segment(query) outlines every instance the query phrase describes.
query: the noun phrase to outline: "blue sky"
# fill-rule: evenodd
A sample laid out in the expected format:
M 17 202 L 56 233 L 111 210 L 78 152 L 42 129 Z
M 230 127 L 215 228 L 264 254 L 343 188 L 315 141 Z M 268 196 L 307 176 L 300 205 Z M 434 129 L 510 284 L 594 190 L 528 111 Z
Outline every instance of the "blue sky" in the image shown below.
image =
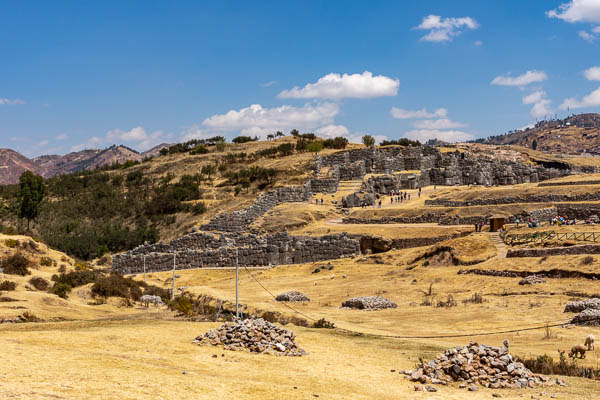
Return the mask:
M 557 114 L 560 118 L 574 112 L 600 112 L 600 0 L 546 1 L 364 1 L 323 1 L 199 2 L 195 1 L 3 2 L 0 6 L 0 147 L 10 147 L 30 156 L 124 143 L 141 151 L 161 142 L 224 135 L 231 138 L 241 134 L 261 135 L 293 128 L 330 137 L 340 134 L 355 139 L 367 133 L 378 137 L 461 140 L 499 134 Z

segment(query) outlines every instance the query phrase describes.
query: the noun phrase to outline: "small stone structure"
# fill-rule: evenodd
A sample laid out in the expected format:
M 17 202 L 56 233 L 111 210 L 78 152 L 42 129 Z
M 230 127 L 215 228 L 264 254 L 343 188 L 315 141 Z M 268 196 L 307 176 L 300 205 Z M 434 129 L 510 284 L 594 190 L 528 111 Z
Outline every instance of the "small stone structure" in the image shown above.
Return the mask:
M 358 297 L 352 298 L 347 300 L 342 303 L 342 307 L 348 308 L 352 308 L 361 310 L 370 311 L 386 309 L 391 308 L 397 308 L 397 304 L 391 300 L 378 296 L 370 296 L 366 297 Z
M 295 340 L 295 334 L 288 330 L 279 327 L 261 318 L 253 319 L 238 320 L 233 322 L 227 322 L 219 328 L 210 330 L 202 336 L 198 336 L 194 341 L 195 344 L 202 345 L 222 346 L 225 350 L 240 351 L 247 351 L 255 353 L 273 354 L 283 356 L 301 356 L 307 353 L 296 345 Z
M 578 313 L 583 311 L 587 309 L 591 309 L 600 310 L 600 298 L 591 298 L 585 300 L 570 302 L 565 306 L 564 312 L 569 312 Z
M 546 281 L 543 277 L 535 275 L 529 275 L 521 280 L 520 282 L 519 280 L 519 285 L 528 285 L 541 284 L 546 282 Z
M 310 298 L 304 294 L 298 291 L 290 291 L 279 294 L 275 299 L 275 300 L 279 302 L 310 302 Z
M 571 319 L 570 323 L 575 325 L 596 326 L 600 326 L 600 309 L 593 309 L 589 308 L 582 311 Z
M 448 349 L 434 359 L 411 371 L 402 371 L 408 379 L 414 382 L 437 384 L 445 385 L 452 382 L 461 382 L 460 388 L 468 387 L 470 391 L 477 391 L 477 386 L 468 386 L 477 384 L 491 389 L 510 388 L 535 388 L 539 386 L 551 386 L 555 384 L 565 385 L 564 381 L 534 374 L 521 363 L 516 361 L 509 352 L 507 340 L 504 346 L 500 347 L 490 346 L 473 342 L 466 346 L 460 346 Z

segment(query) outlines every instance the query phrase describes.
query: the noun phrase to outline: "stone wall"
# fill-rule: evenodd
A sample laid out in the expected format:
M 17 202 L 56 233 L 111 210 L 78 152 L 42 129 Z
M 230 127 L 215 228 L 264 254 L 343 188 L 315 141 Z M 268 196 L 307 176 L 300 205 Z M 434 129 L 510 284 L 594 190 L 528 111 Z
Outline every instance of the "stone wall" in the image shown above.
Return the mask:
M 281 203 L 288 202 L 302 202 L 306 201 L 311 197 L 310 181 L 303 186 L 280 187 L 275 190 L 262 195 L 250 206 L 244 209 L 230 213 L 223 213 L 216 216 L 207 224 L 200 226 L 201 229 L 207 231 L 234 232 L 242 232 L 246 230 L 251 223 L 271 209 Z
M 584 180 L 580 181 L 572 181 L 566 182 L 568 181 L 560 182 L 549 182 L 539 183 L 538 185 L 539 187 L 556 186 L 564 186 L 585 185 L 600 185 L 600 180 Z
M 253 234 L 243 235 L 212 235 L 204 233 L 191 233 L 173 241 L 168 245 L 158 248 L 154 245 L 141 246 L 129 252 L 118 254 L 113 257 L 113 269 L 123 274 L 142 273 L 145 259 L 147 272 L 172 270 L 173 266 L 173 257 L 176 253 L 176 269 L 233 267 L 235 263 L 236 253 L 240 266 L 259 266 L 313 262 L 356 256 L 360 254 L 360 245 L 359 241 L 345 234 L 318 237 L 290 236 L 285 232 L 271 235 L 259 236 Z
M 580 245 L 565 247 L 543 248 L 512 249 L 507 251 L 507 257 L 539 257 L 561 255 L 597 254 L 600 254 L 600 244 L 592 244 L 588 245 Z
M 590 201 L 596 201 L 600 200 L 600 191 L 595 193 L 588 193 L 570 196 L 571 195 L 560 195 L 556 194 L 542 195 L 520 196 L 503 197 L 492 199 L 474 199 L 463 201 L 456 201 L 445 199 L 439 199 L 425 200 L 425 205 L 433 206 L 452 207 L 462 207 L 467 206 L 490 205 L 509 204 L 520 203 L 544 203 L 567 202 Z

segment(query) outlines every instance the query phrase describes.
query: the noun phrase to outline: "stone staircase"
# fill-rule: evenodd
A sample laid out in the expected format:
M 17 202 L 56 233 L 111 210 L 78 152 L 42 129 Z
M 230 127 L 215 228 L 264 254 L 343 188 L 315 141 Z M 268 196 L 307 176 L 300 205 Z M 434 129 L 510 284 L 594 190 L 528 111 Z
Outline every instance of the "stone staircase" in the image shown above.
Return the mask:
M 353 193 L 358 191 L 361 187 L 363 182 L 362 180 L 354 180 L 350 181 L 340 181 L 338 187 L 338 191 L 343 192 Z
M 490 232 L 488 233 L 492 242 L 495 246 L 497 250 L 497 258 L 506 258 L 507 252 L 507 247 L 505 243 L 503 241 L 498 232 Z

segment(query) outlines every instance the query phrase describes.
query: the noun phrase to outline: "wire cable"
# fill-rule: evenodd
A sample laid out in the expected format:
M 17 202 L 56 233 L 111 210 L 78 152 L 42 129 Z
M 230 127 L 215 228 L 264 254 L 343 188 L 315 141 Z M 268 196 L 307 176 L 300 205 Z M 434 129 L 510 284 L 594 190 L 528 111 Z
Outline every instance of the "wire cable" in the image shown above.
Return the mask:
M 479 336 L 486 336 L 522 332 L 543 329 L 568 325 L 570 321 L 555 320 L 552 324 L 539 325 L 531 327 L 514 329 L 496 328 L 497 329 L 505 329 L 498 331 L 492 331 L 477 333 L 454 334 L 421 336 L 403 335 L 395 335 L 373 334 L 355 331 L 350 329 L 335 327 L 336 330 L 360 336 L 369 336 L 383 338 L 406 339 L 432 339 L 453 338 L 457 338 Z M 244 267 L 246 271 L 259 286 L 275 299 L 277 297 L 259 281 L 250 271 L 245 265 Z M 283 301 L 281 304 L 296 313 L 312 321 L 317 321 L 317 319 L 311 317 L 297 310 Z

